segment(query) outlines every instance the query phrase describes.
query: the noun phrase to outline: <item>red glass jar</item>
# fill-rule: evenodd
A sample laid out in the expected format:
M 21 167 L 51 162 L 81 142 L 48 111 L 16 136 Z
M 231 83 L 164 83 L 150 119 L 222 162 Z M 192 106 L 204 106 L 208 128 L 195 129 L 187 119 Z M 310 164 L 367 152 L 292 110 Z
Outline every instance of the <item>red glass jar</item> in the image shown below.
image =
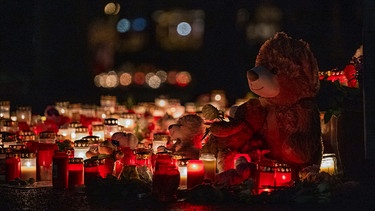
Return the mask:
M 98 170 L 99 163 L 98 159 L 96 159 L 90 158 L 92 159 L 88 159 L 84 160 L 84 184 L 87 185 L 94 181 L 98 178 L 99 174 L 99 168 Z
M 68 178 L 69 176 L 68 182 L 68 186 L 70 189 L 73 188 L 81 186 L 84 184 L 84 171 L 83 158 L 69 158 L 68 169 Z
M 51 181 L 52 179 L 52 161 L 55 150 L 57 150 L 57 146 L 56 144 L 46 143 L 39 143 L 38 147 L 37 160 L 37 180 L 40 181 Z
M 62 152 L 56 151 L 53 157 L 52 161 L 53 165 L 52 172 L 52 182 L 53 188 L 60 189 L 68 189 L 68 173 L 69 175 L 68 166 L 69 159 L 66 153 L 67 152 Z
M 8 155 L 7 153 L 6 164 L 6 181 L 8 182 L 13 180 L 16 178 L 20 178 L 21 176 L 21 163 L 20 158 L 18 154 L 9 153 Z
M 172 162 L 171 156 L 163 154 L 162 156 L 158 156 L 156 159 L 155 171 L 153 175 L 152 193 L 159 201 L 166 202 L 175 201 L 177 198 L 177 193 L 179 185 L 180 179 L 180 174 L 177 168 Z
M 7 156 L 6 153 L 6 149 L 4 149 L 1 145 L 0 148 L 0 183 L 5 183 L 6 181 L 6 177 L 7 173 L 6 168 L 6 160 Z
M 114 159 L 108 156 L 109 157 L 98 159 L 99 163 L 98 168 L 99 174 L 102 178 L 106 178 L 108 174 L 112 175 L 114 167 Z

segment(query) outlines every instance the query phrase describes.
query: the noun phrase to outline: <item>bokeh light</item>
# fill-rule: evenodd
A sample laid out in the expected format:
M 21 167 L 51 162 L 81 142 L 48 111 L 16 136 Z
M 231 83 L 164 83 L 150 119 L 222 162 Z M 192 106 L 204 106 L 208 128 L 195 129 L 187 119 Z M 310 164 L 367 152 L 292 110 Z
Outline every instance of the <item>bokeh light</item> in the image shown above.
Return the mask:
M 190 73 L 186 71 L 182 71 L 182 72 L 177 73 L 176 78 L 176 82 L 178 86 L 184 87 L 188 85 L 191 81 L 191 77 Z
M 131 24 L 129 20 L 125 18 L 123 18 L 119 20 L 117 24 L 117 31 L 121 33 L 124 33 L 130 30 L 131 26 Z
M 137 32 L 141 31 L 145 30 L 145 29 L 147 25 L 147 23 L 145 19 L 143 18 L 137 18 L 133 20 L 132 25 L 132 29 L 135 31 L 139 31 Z
M 125 72 L 121 74 L 120 73 L 119 81 L 122 86 L 129 86 L 131 84 L 132 80 L 132 75 L 129 73 Z
M 182 36 L 186 36 L 190 34 L 192 29 L 190 24 L 186 22 L 182 22 L 178 24 L 177 27 L 177 33 Z

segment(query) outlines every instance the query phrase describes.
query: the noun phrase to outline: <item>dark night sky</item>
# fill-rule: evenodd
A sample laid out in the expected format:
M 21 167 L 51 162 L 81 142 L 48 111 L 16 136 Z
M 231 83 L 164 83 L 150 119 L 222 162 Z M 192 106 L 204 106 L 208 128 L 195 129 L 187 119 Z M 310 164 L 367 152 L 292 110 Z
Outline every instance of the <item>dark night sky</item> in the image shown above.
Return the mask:
M 152 11 L 179 6 L 183 8 L 203 9 L 206 15 L 204 44 L 201 49 L 191 52 L 166 52 L 156 46 L 155 41 L 151 40 L 148 47 L 144 50 L 131 55 L 117 53 L 115 63 L 119 64 L 131 57 L 138 62 L 149 62 L 166 68 L 179 67 L 191 71 L 193 82 L 190 87 L 183 89 L 165 87 L 159 90 L 152 90 L 144 88 L 104 90 L 94 87 L 90 65 L 90 58 L 87 48 L 87 26 L 95 18 L 101 16 L 103 1 L 76 1 L 72 0 L 56 1 L 29 1 L 1 0 L 0 39 L 0 100 L 11 100 L 12 110 L 18 105 L 32 105 L 34 113 L 41 113 L 46 105 L 65 100 L 77 102 L 98 104 L 101 94 L 113 94 L 119 96 L 120 100 L 129 95 L 140 101 L 149 101 L 161 94 L 167 94 L 173 97 L 179 97 L 185 101 L 194 101 L 199 94 L 207 93 L 213 89 L 225 89 L 231 104 L 237 98 L 243 97 L 248 91 L 245 70 L 253 65 L 259 45 L 248 45 L 245 40 L 243 31 L 236 29 L 233 23 L 236 12 L 239 8 L 246 8 L 251 12 L 260 1 L 220 1 L 212 0 L 200 1 L 196 0 L 176 1 L 179 5 L 173 5 L 172 1 L 140 1 L 118 1 L 127 5 L 122 8 L 138 8 L 140 13 L 150 16 Z M 283 15 L 282 30 L 295 38 L 301 38 L 309 43 L 318 61 L 321 70 L 344 67 L 361 43 L 362 31 L 361 1 L 303 1 L 287 0 L 285 1 L 268 1 L 281 8 Z M 65 76 L 72 72 L 76 74 L 74 79 Z

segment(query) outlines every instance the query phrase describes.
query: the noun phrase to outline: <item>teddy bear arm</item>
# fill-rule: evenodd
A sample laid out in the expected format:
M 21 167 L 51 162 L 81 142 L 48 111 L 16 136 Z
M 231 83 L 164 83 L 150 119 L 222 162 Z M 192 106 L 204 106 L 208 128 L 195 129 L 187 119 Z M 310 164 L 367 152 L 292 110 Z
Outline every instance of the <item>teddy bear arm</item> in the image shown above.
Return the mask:
M 210 130 L 211 134 L 218 137 L 227 137 L 234 134 L 238 132 L 247 126 L 247 123 L 244 121 L 236 119 L 232 119 L 231 121 L 227 122 L 225 121 L 215 122 L 211 125 Z

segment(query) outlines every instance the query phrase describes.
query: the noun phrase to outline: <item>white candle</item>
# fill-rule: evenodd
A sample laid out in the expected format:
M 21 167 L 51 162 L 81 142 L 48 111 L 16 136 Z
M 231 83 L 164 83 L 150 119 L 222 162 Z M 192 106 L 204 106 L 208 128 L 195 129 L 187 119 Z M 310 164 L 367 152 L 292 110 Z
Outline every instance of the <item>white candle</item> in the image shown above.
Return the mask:
M 36 158 L 34 157 L 32 158 L 21 158 L 21 179 L 26 180 L 28 180 L 30 178 L 34 178 L 36 181 Z

